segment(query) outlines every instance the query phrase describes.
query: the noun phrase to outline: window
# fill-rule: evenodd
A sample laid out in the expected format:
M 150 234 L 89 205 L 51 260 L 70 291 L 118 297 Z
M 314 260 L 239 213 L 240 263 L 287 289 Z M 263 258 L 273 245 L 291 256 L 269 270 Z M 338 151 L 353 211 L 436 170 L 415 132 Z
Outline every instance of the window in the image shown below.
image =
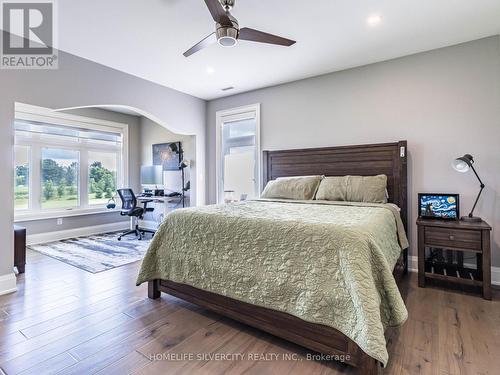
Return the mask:
M 222 202 L 228 196 L 235 200 L 255 198 L 259 195 L 260 182 L 259 115 L 259 105 L 252 106 L 219 112 L 217 114 L 217 168 L 218 202 Z
M 90 205 L 102 204 L 106 204 L 109 199 L 114 196 L 117 184 L 117 155 L 113 153 L 90 151 L 88 159 L 89 170 L 88 173 L 89 178 L 88 189 L 88 200 Z
M 41 186 L 42 194 L 41 205 L 42 209 L 65 208 L 79 207 L 78 180 L 79 182 L 79 151 L 75 151 L 66 149 L 43 148 L 41 154 Z
M 15 211 L 16 219 L 38 218 L 104 211 L 107 201 L 115 195 L 117 187 L 127 186 L 127 125 L 59 113 L 37 107 L 16 105 L 15 135 Z
M 24 210 L 29 209 L 30 205 L 29 199 L 30 187 L 30 150 L 29 146 L 15 146 L 15 158 L 14 163 L 15 167 L 14 186 L 14 202 L 16 210 Z

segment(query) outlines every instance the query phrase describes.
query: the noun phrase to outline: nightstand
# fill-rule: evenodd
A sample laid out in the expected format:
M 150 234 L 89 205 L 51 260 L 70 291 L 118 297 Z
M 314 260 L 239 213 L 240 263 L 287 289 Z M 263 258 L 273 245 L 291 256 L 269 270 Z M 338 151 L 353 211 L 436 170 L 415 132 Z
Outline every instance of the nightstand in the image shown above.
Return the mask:
M 426 279 L 441 280 L 456 284 L 474 286 L 482 288 L 483 298 L 491 300 L 491 256 L 490 237 L 491 227 L 485 222 L 472 223 L 461 221 L 450 221 L 434 219 L 417 219 L 418 231 L 418 283 L 420 287 L 425 287 Z M 464 262 L 464 252 L 471 252 L 476 254 L 476 269 Z M 434 255 L 426 258 L 426 249 Z
M 26 229 L 23 227 L 14 224 L 14 265 L 17 269 L 19 273 L 25 273 L 26 253 Z

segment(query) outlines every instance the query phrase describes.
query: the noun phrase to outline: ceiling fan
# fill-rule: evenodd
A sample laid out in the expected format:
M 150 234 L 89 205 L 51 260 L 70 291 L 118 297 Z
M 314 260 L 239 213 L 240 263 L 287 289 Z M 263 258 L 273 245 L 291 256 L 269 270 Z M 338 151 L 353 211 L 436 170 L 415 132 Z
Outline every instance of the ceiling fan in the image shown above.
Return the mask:
M 238 40 L 244 40 L 263 43 L 285 46 L 290 46 L 296 43 L 295 41 L 253 29 L 249 28 L 240 28 L 237 20 L 230 14 L 230 10 L 233 8 L 235 0 L 204 0 L 216 24 L 216 31 L 212 33 L 185 52 L 183 56 L 187 57 L 216 42 L 225 47 L 231 47 L 237 44 Z

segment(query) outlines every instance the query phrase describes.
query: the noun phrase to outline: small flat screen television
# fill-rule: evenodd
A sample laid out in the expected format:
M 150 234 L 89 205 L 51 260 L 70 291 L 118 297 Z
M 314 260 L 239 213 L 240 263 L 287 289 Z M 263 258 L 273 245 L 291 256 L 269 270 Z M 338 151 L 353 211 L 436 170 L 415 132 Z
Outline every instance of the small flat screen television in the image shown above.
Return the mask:
M 422 193 L 418 193 L 419 218 L 429 218 L 451 220 L 459 220 L 459 195 L 457 194 Z

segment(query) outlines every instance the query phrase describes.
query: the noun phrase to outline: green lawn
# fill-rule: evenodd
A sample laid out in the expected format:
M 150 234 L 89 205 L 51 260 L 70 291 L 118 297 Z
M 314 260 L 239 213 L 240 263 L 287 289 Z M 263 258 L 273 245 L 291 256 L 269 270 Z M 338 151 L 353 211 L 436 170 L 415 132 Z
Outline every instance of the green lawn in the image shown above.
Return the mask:
M 72 196 L 55 197 L 48 200 L 44 199 L 42 199 L 42 208 L 44 209 L 67 208 L 73 208 L 78 206 L 78 199 L 77 195 L 70 195 Z
M 27 209 L 29 206 L 29 188 L 26 186 L 15 186 L 15 191 L 14 189 L 15 197 L 15 209 Z
M 78 197 L 75 193 L 74 195 L 65 195 L 61 197 L 55 196 L 48 200 L 43 197 L 42 200 L 42 208 L 46 209 L 69 208 L 78 207 Z M 22 186 L 15 186 L 15 209 L 29 209 L 29 191 L 28 187 Z M 88 197 L 89 201 L 89 205 L 100 205 L 105 206 L 109 199 L 104 197 L 102 198 L 96 198 L 94 193 L 90 193 Z
M 107 198 L 95 198 L 95 193 L 89 193 L 89 198 L 88 196 L 89 201 L 89 205 L 101 205 L 105 206 L 108 202 L 109 199 Z
M 29 206 L 29 200 L 26 198 L 17 198 L 16 196 L 15 203 L 15 209 L 27 209 Z

